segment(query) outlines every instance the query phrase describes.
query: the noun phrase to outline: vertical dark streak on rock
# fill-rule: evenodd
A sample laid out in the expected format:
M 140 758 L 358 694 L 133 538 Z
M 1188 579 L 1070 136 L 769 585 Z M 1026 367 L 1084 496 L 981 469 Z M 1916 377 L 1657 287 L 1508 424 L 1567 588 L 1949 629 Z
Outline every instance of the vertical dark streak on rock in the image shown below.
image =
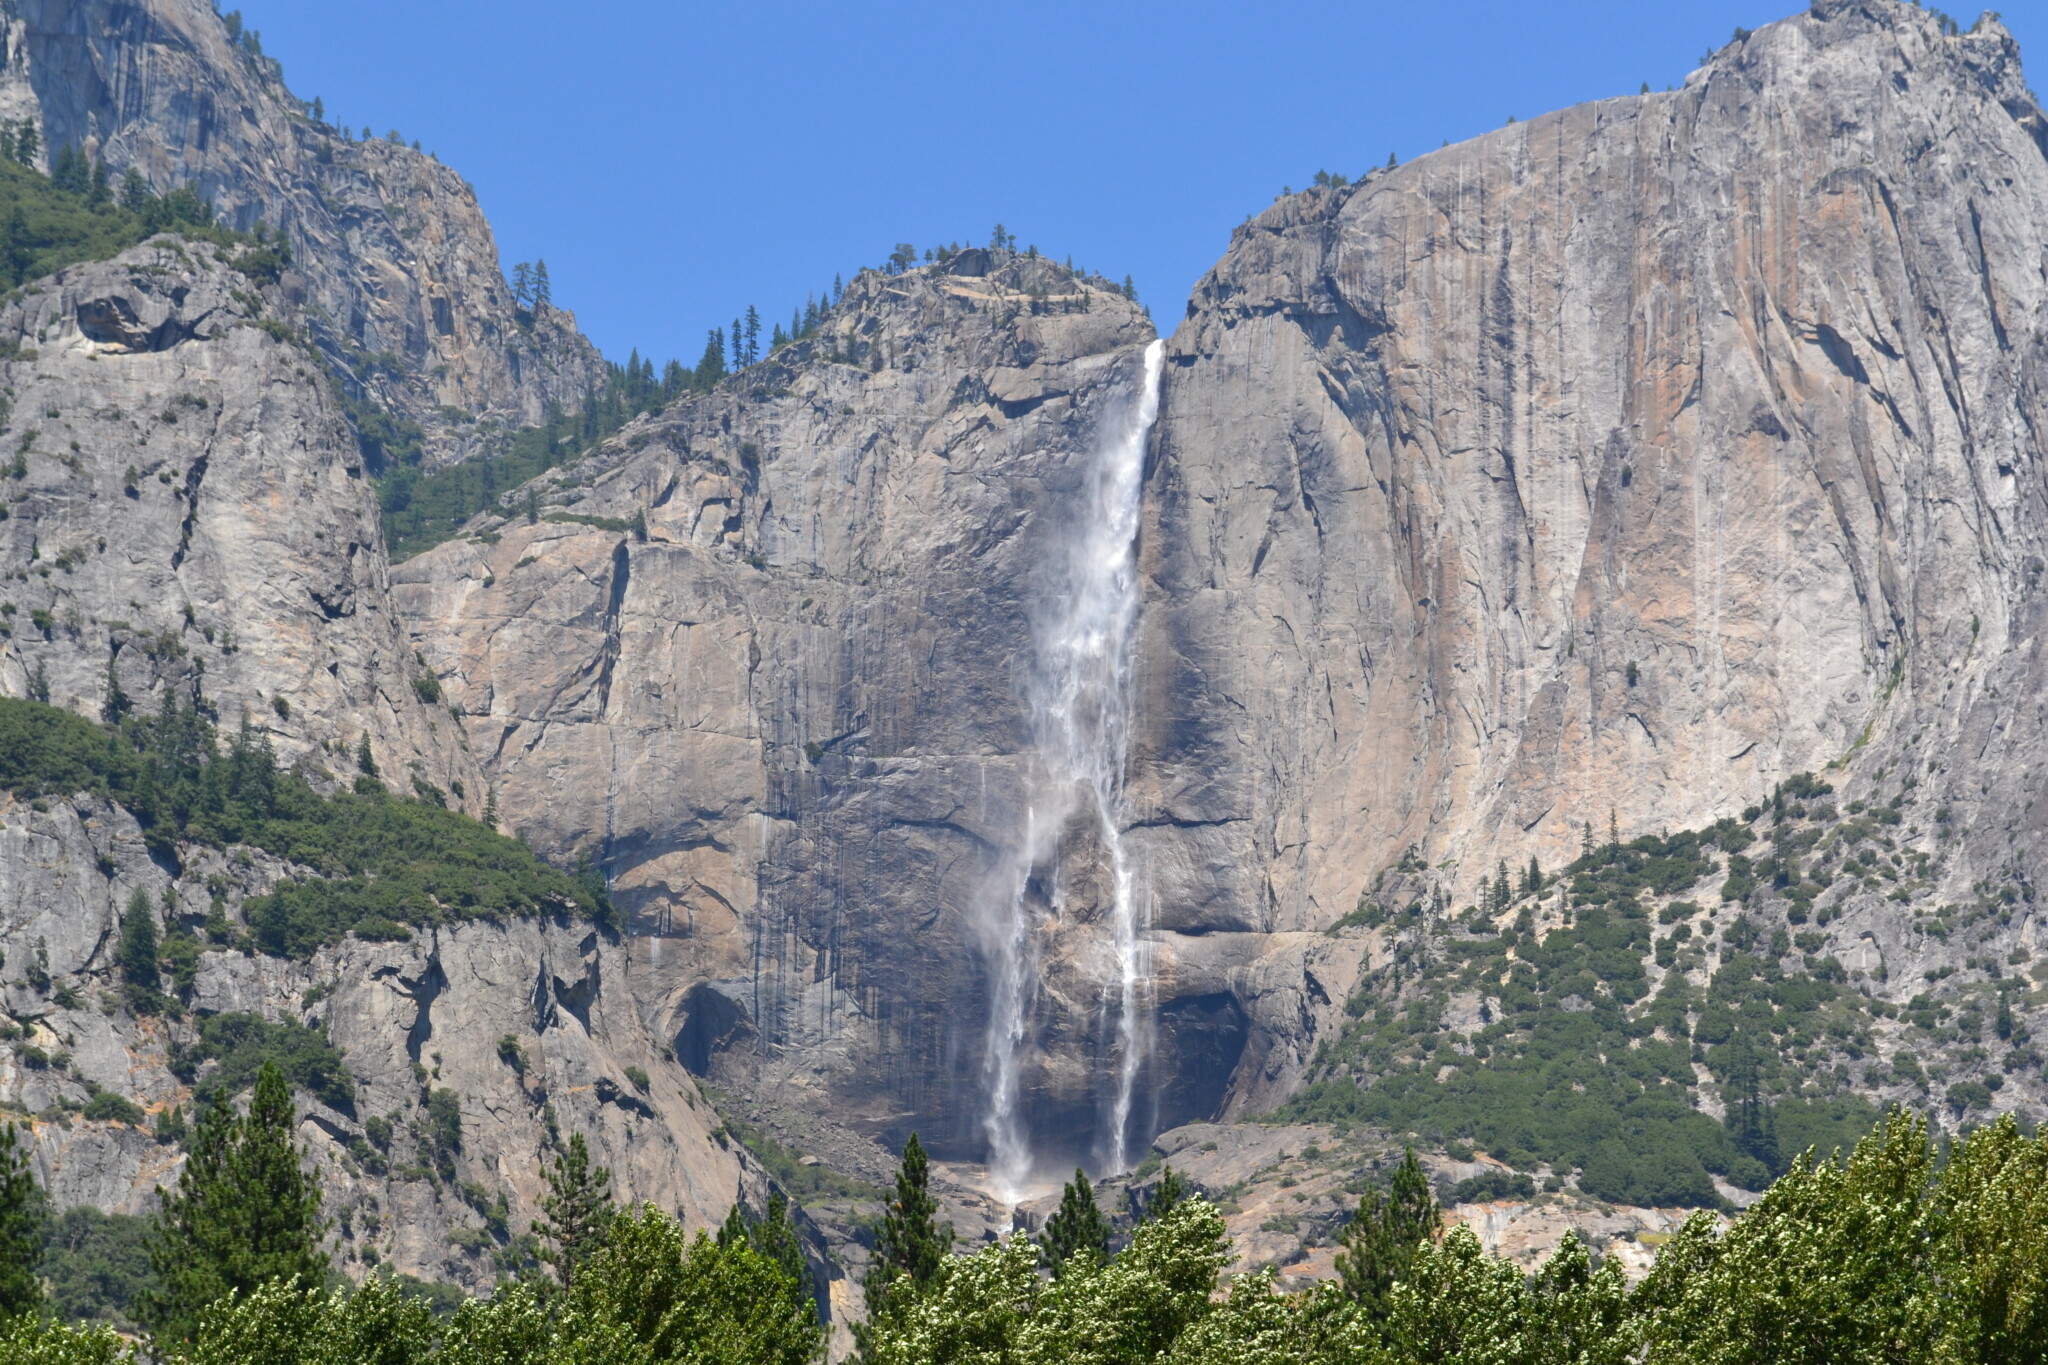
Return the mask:
M 202 453 L 187 470 L 184 486 L 185 512 L 181 527 L 179 546 L 172 556 L 171 565 L 174 570 L 181 566 L 189 550 L 194 528 L 198 498 L 208 465 L 208 456 Z

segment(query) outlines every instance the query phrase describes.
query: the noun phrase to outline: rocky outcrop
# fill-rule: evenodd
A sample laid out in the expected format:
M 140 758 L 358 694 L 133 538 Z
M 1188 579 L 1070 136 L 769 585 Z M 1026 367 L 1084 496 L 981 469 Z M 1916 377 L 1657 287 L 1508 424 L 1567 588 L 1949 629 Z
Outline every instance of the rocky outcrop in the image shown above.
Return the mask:
M 633 1188 L 710 1213 L 734 1165 L 672 1057 L 764 1112 L 822 1114 L 892 1146 L 914 1127 L 947 1159 L 982 1155 L 992 917 L 1028 907 L 1039 990 L 1022 1045 L 1025 1105 L 1047 1163 L 1098 1157 L 1115 1046 L 1113 896 L 1102 832 L 1076 820 L 1020 888 L 1003 881 L 1033 813 L 1027 677 L 1101 441 L 1135 402 L 1150 319 L 1104 282 L 1000 249 L 857 280 L 811 335 L 719 387 L 636 423 L 397 571 L 385 567 L 368 475 L 322 376 L 322 359 L 390 350 L 389 405 L 458 404 L 518 421 L 576 375 L 570 339 L 524 341 L 466 189 L 405 148 L 341 142 L 282 103 L 281 85 L 181 0 L 40 8 L 23 0 L 10 50 L 49 133 L 169 167 L 293 232 L 304 276 L 258 292 L 213 250 L 161 242 L 35 286 L 0 314 L 13 402 L 2 687 L 84 709 L 191 686 L 316 769 L 367 733 L 387 773 L 482 803 L 557 863 L 591 858 L 631 921 L 621 941 L 563 924 L 470 925 L 390 946 L 352 941 L 304 965 L 215 954 L 195 987 L 196 1007 L 324 1020 L 363 1068 L 367 1109 L 308 1118 L 384 1254 L 421 1269 L 460 1220 L 464 1180 L 532 1209 L 531 1157 L 571 1111 Z M 1291 1093 L 1359 990 L 1431 946 L 1421 930 L 1339 923 L 1370 888 L 1441 913 L 1501 866 L 1565 862 L 1594 825 L 1628 836 L 1733 816 L 1803 769 L 1836 788 L 1810 811 L 1743 817 L 1762 842 L 1884 810 L 1882 839 L 1772 848 L 1812 919 L 1756 894 L 1771 952 L 1879 1002 L 1952 998 L 1973 1033 L 1924 1008 L 1872 1009 L 1853 1072 L 1808 1038 L 1833 1083 L 1926 1104 L 1900 1048 L 1936 1045 L 1992 1108 L 2040 1108 L 2040 1057 L 2024 1050 L 2041 968 L 2031 771 L 2042 759 L 2042 354 L 2048 129 L 1995 19 L 1964 35 L 1894 0 L 1830 0 L 1734 42 L 1676 89 L 1536 118 L 1348 185 L 1287 196 L 1239 230 L 1172 337 L 1145 478 L 1124 847 L 1148 921 L 1146 1128 L 1263 1110 Z M 70 1067 L 0 1069 L 10 1102 L 47 1108 L 96 1084 L 154 1105 L 178 1091 L 146 1024 L 95 1008 L 112 909 L 149 871 L 122 861 L 118 811 L 49 801 L 8 816 L 9 1010 Z M 460 1093 L 468 1164 L 401 1191 L 364 1165 L 365 1113 L 417 1123 L 435 1087 Z M 143 1136 L 80 1124 L 65 1196 L 136 1207 L 165 1159 Z M 179 119 L 178 81 L 247 96 L 239 132 Z M 130 47 L 158 55 L 116 81 L 123 123 L 82 74 L 47 95 L 35 72 L 123 70 Z M 1715 958 L 1667 940 L 1658 967 L 1707 985 Z M 38 942 L 82 1006 L 23 985 Z M 1994 1058 L 1982 1030 L 1996 996 L 2018 1015 Z M 245 891 L 282 872 L 196 861 Z M 1464 1036 L 1493 1008 L 1477 993 L 1451 1003 Z M 1682 890 L 1736 916 L 1716 898 L 1717 860 Z M 435 459 L 469 449 L 442 427 Z
M 619 937 L 585 923 L 549 919 L 458 923 L 390 943 L 351 939 L 297 962 L 217 948 L 202 955 L 186 1013 L 137 1015 L 125 1005 L 111 961 L 117 918 L 138 887 L 193 931 L 203 931 L 216 895 L 231 935 L 243 898 L 308 872 L 253 850 L 185 848 L 175 879 L 151 860 L 134 821 L 119 807 L 85 799 L 26 802 L 0 797 L 0 980 L 12 1037 L 0 1043 L 0 1105 L 34 1115 L 38 1171 L 59 1207 L 88 1203 L 111 1212 L 146 1213 L 180 1168 L 181 1150 L 152 1132 L 209 1081 L 210 1064 L 187 1080 L 172 1071 L 175 1048 L 193 1043 L 201 1016 L 250 1012 L 275 1022 L 322 1026 L 355 1080 L 352 1101 L 341 1105 L 302 1095 L 300 1135 L 321 1175 L 342 1267 L 358 1273 L 380 1264 L 430 1279 L 483 1288 L 522 1256 L 518 1240 L 539 1213 L 545 1156 L 580 1132 L 624 1199 L 649 1200 L 700 1228 L 716 1224 L 743 1190 L 758 1209 L 766 1196 L 761 1172 L 715 1132 L 721 1123 L 662 1041 L 643 1028 L 635 1007 L 633 954 Z M 89 1097 L 105 1091 L 148 1113 L 150 1127 L 75 1115 Z
M 549 403 L 573 412 L 603 375 L 602 361 L 565 311 L 542 307 L 537 317 L 516 307 L 500 268 L 494 238 L 470 186 L 440 162 L 394 141 L 353 137 L 319 120 L 291 94 L 276 63 L 231 40 L 218 13 L 204 0 L 20 0 L 6 10 L 6 69 L 0 76 L 0 117 L 35 121 L 46 157 L 69 145 L 102 159 L 116 176 L 136 168 L 159 193 L 189 184 L 214 203 L 228 224 L 246 231 L 260 221 L 287 234 L 298 266 L 294 292 L 316 342 L 358 393 L 423 427 L 428 463 L 445 463 L 488 446 L 494 431 L 540 422 Z
M 1923 808 L 1899 856 L 1929 855 L 1919 896 L 1963 898 L 1992 876 L 2025 885 L 2023 772 L 2039 749 L 2031 646 L 2040 554 L 2035 373 L 2048 164 L 2011 40 L 1993 20 L 1959 36 L 1909 5 L 1836 2 L 1737 40 L 1675 91 L 1590 104 L 1512 127 L 1351 185 L 1286 197 L 1239 231 L 1172 339 L 1147 492 L 1128 830 L 1154 931 L 1156 1125 L 1265 1107 L 1289 1094 L 1359 980 L 1391 959 L 1392 940 L 1321 934 L 1412 848 L 1417 891 L 1458 905 L 1499 862 L 1559 864 L 1611 813 L 1622 833 L 1699 825 L 1740 810 L 1793 772 L 1830 766 L 1845 801 L 1898 794 L 1907 767 Z M 400 572 L 400 600 L 492 776 L 539 847 L 591 850 L 611 872 L 666 987 L 645 1008 L 698 1068 L 823 1097 L 868 1130 L 974 1151 L 988 980 L 973 930 L 998 853 L 1019 830 L 1020 694 L 1046 555 L 1074 514 L 1079 459 L 1127 391 L 1141 324 L 1033 263 L 977 251 L 945 267 L 861 279 L 816 341 L 621 437 L 542 495 L 539 521 L 490 522 Z M 1048 1149 L 1087 1147 L 1105 1073 L 1102 850 L 1075 829 L 1047 880 L 1031 1102 Z M 2030 951 L 2031 910 L 1963 942 L 1925 937 L 1874 881 L 1835 887 L 1822 947 L 1880 993 L 1971 960 L 1976 983 Z
M 1132 394 L 1150 324 L 1128 299 L 1039 258 L 975 250 L 938 269 L 858 276 L 817 334 L 701 398 L 627 429 L 561 479 L 541 481 L 535 520 L 494 521 L 397 569 L 401 606 L 515 823 L 537 847 L 591 852 L 608 870 L 658 994 L 644 1005 L 698 1067 L 778 1093 L 798 1092 L 895 1143 L 914 1126 L 943 1153 L 978 1154 L 988 970 L 975 935 L 1002 851 L 1021 829 L 1025 722 L 1019 691 L 1046 559 L 1075 512 L 1101 426 Z M 1060 1055 L 1098 1048 L 1101 924 L 1096 885 L 1049 927 L 1048 961 L 1074 963 L 1080 1004 L 1047 1028 L 1071 1030 Z M 1037 1098 L 1048 1132 L 1092 1133 L 1097 1076 L 1083 1067 L 1063 1081 L 1047 1069 Z
M 1670 93 L 1606 100 L 1518 124 L 1347 186 L 1285 197 L 1239 231 L 1172 338 L 1144 540 L 1147 581 L 1132 787 L 1169 937 L 1328 926 L 1412 845 L 1460 905 L 1499 862 L 1559 864 L 1613 812 L 1623 835 L 1701 825 L 1756 801 L 1792 772 L 1825 769 L 1849 799 L 1918 788 L 1910 847 L 1938 859 L 1929 900 L 1969 898 L 1991 876 L 2026 879 L 2041 825 L 2025 776 L 2045 750 L 2038 707 L 2044 485 L 2040 448 L 2048 162 L 2012 40 L 1994 19 L 1949 36 L 1933 14 L 1889 0 L 1827 1 L 1738 40 Z M 1908 996 L 1949 953 L 1973 958 L 1978 982 L 2027 951 L 2031 906 L 1966 951 L 1917 937 L 1900 905 L 1844 884 L 1828 950 L 1863 962 L 1871 988 Z M 1313 1029 L 1297 1030 L 1234 1078 L 1232 1102 L 1257 1107 L 1284 1095 L 1308 1059 Z
M 201 697 L 230 729 L 245 715 L 283 757 L 353 772 L 352 751 L 363 737 L 401 792 L 416 778 L 479 810 L 485 794 L 457 723 L 414 684 L 422 676 L 392 605 L 372 480 L 315 355 L 280 318 L 281 304 L 225 261 L 235 253 L 164 236 L 109 261 L 74 267 L 31 287 L 0 310 L 0 366 L 8 393 L 0 437 L 6 451 L 0 561 L 0 688 L 99 716 L 113 703 L 154 710 L 167 689 Z

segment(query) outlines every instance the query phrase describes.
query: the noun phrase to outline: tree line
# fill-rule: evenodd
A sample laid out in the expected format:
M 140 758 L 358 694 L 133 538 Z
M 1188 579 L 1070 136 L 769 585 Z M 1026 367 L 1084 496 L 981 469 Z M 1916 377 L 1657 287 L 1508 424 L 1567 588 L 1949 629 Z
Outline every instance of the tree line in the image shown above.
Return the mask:
M 1848 1154 L 1806 1155 L 1732 1226 L 1702 1211 L 1668 1240 L 1638 1285 L 1571 1235 L 1532 1273 L 1486 1252 L 1468 1227 L 1449 1228 L 1412 1151 L 1383 1190 L 1368 1190 L 1342 1236 L 1334 1280 L 1290 1294 L 1270 1270 L 1221 1280 L 1231 1253 L 1220 1214 L 1166 1167 L 1120 1246 L 1080 1171 L 1038 1237 L 1022 1233 L 959 1255 L 929 1188 L 929 1163 L 913 1135 L 875 1234 L 855 1348 L 860 1365 L 1617 1365 L 1834 1365 L 1838 1362 L 2039 1362 L 2048 1334 L 2048 1138 L 2026 1135 L 2009 1115 L 1941 1151 L 1921 1118 L 1896 1111 Z M 324 1249 L 319 1186 L 295 1143 L 291 1094 L 279 1070 L 266 1065 L 245 1113 L 216 1095 L 201 1114 L 187 1164 L 146 1234 L 154 1281 L 141 1300 L 148 1338 L 131 1344 L 104 1328 L 65 1325 L 48 1312 L 36 1271 L 48 1218 L 21 1131 L 0 1125 L 0 1356 L 9 1365 L 100 1365 L 122 1359 L 339 1365 L 565 1365 L 604 1362 L 800 1365 L 820 1359 L 825 1339 L 800 1238 L 779 1196 L 757 1214 L 737 1205 L 722 1227 L 691 1230 L 651 1205 L 620 1207 L 579 1134 L 552 1156 L 538 1223 L 545 1264 L 442 1316 L 393 1278 L 338 1285 Z

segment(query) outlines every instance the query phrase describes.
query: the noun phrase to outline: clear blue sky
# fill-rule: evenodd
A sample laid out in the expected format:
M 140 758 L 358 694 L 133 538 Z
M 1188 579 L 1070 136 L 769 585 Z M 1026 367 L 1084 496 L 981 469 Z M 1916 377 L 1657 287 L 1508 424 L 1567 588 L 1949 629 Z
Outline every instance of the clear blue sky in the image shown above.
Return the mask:
M 556 295 L 607 354 L 697 359 L 705 332 L 755 302 L 773 320 L 842 273 L 882 261 L 895 242 L 984 241 L 999 220 L 1024 244 L 1136 284 L 1167 328 L 1238 222 L 1324 167 L 1349 175 L 1560 106 L 1680 82 L 1708 47 L 1795 10 L 1800 0 L 1261 0 L 1061 0 L 1009 5 L 826 0 L 581 0 L 222 0 L 240 6 L 301 97 L 322 96 L 332 119 L 416 138 L 475 182 L 506 262 L 545 257 Z M 2048 89 L 2048 0 L 2006 0 L 2002 11 Z

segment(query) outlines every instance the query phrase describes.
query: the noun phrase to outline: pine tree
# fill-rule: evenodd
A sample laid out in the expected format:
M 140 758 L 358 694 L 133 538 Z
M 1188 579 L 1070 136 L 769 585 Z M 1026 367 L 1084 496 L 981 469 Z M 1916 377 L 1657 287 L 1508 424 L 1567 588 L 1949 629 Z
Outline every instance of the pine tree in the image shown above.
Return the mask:
M 140 1012 L 155 1012 L 155 1004 L 160 985 L 158 962 L 159 940 L 157 917 L 146 891 L 138 886 L 133 892 L 120 922 L 116 953 L 116 960 L 131 1007 Z
M 1047 1221 L 1040 1243 L 1041 1261 L 1056 1277 L 1063 1273 L 1068 1262 L 1076 1256 L 1085 1257 L 1084 1265 L 1097 1265 L 1108 1258 L 1109 1228 L 1094 1200 L 1092 1189 L 1084 1171 L 1077 1168 L 1074 1179 L 1065 1185 L 1059 1207 Z
M 1589 820 L 1584 822 L 1582 826 L 1581 859 L 1591 859 L 1594 852 L 1594 840 L 1593 827 Z
M 1180 1174 L 1169 1165 L 1164 1167 L 1157 1183 L 1147 1199 L 1139 1222 L 1150 1222 L 1160 1219 L 1191 1196 L 1192 1191 Z
M 725 359 L 725 339 L 722 330 L 713 328 L 707 335 L 706 346 L 694 373 L 694 387 L 700 392 L 707 392 L 727 375 Z
M 35 1272 L 41 1259 L 48 1226 L 47 1199 L 33 1171 L 26 1143 L 22 1140 L 29 1132 L 26 1126 L 0 1122 L 0 1321 L 41 1308 L 43 1300 L 42 1284 Z
M 759 360 L 760 317 L 757 310 L 753 305 L 748 305 L 745 317 L 745 362 L 750 366 Z
M 73 145 L 66 145 L 57 154 L 53 162 L 50 178 L 56 188 L 79 195 L 84 195 L 89 187 L 90 167 L 87 159 L 81 150 Z
M 115 659 L 110 655 L 103 683 L 102 718 L 107 724 L 118 724 L 132 704 L 121 687 Z
M 746 367 L 744 348 L 742 321 L 737 316 L 733 321 L 729 336 L 730 370 L 736 373 Z
M 1543 874 L 1537 859 L 1532 853 L 1525 876 L 1525 889 L 1530 894 L 1536 894 L 1542 891 L 1545 884 Z
M 1343 1233 L 1336 1266 L 1345 1294 L 1364 1308 L 1373 1320 L 1385 1320 L 1393 1285 L 1407 1277 L 1420 1250 L 1437 1236 L 1441 1222 L 1441 1212 L 1411 1148 L 1394 1176 L 1388 1194 L 1369 1189 L 1361 1199 L 1356 1215 Z
M 554 1244 L 551 1250 L 543 1253 L 542 1259 L 554 1266 L 564 1286 L 571 1282 L 578 1266 L 604 1245 L 615 1212 L 610 1189 L 611 1172 L 605 1167 L 592 1168 L 585 1138 L 580 1133 L 572 1135 L 565 1152 L 557 1156 L 546 1176 L 550 1193 L 541 1200 L 543 1219 L 535 1224 L 535 1234 Z
M 227 1097 L 216 1095 L 201 1116 L 176 1192 L 167 1192 L 148 1238 L 149 1258 L 158 1286 L 144 1296 L 140 1307 L 162 1346 L 188 1341 L 201 1309 L 233 1290 L 245 1294 L 272 1279 L 306 1290 L 324 1287 L 330 1264 L 319 1244 L 323 1231 L 318 1174 L 302 1169 L 290 1089 L 276 1063 L 266 1061 L 259 1073 L 247 1115 L 237 1118 Z
M 909 1295 L 934 1278 L 951 1248 L 953 1228 L 937 1222 L 937 1205 L 929 1191 L 929 1163 L 917 1135 L 913 1132 L 903 1149 L 894 1199 L 887 1205 L 873 1256 L 863 1283 L 869 1326 L 889 1320 Z M 860 1327 L 854 1331 L 863 1359 L 868 1358 L 868 1334 Z
M 366 732 L 360 736 L 355 757 L 360 774 L 373 778 L 379 776 L 379 770 L 375 761 L 370 739 Z
M 544 258 L 535 260 L 532 283 L 533 297 L 533 310 L 538 313 L 551 308 L 551 286 L 548 269 Z
M 491 786 L 487 790 L 487 795 L 482 817 L 482 821 L 486 827 L 495 831 L 498 825 L 499 817 L 498 805 L 495 787 Z
M 2002 1040 L 2010 1040 L 2015 1030 L 2015 1021 L 2010 1002 L 2010 992 L 2000 989 L 1994 1027 L 1998 1037 Z
M 1618 827 L 1618 816 L 1615 808 L 1610 807 L 1608 846 L 1610 851 L 1618 850 L 1620 846 Z
M 802 1298 L 808 1300 L 813 1297 L 813 1280 L 797 1229 L 790 1216 L 788 1199 L 778 1190 L 770 1194 L 766 1216 L 748 1230 L 748 1240 L 753 1249 L 779 1266 Z

